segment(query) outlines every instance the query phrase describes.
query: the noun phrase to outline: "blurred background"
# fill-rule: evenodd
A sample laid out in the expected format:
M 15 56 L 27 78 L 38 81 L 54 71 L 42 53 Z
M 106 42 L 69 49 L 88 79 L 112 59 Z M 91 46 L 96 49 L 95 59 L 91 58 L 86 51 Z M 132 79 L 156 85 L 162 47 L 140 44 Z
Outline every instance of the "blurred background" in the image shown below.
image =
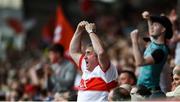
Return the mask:
M 117 66 L 118 70 L 127 69 L 133 71 L 135 71 L 134 59 L 133 59 L 129 34 L 133 29 L 138 28 L 143 36 L 147 36 L 147 26 L 146 22 L 142 18 L 141 13 L 146 10 L 154 15 L 158 15 L 162 14 L 167 15 L 174 9 L 177 10 L 177 14 L 180 15 L 180 0 L 0 0 L 0 95 L 6 93 L 16 95 L 15 93 L 11 93 L 13 89 L 19 90 L 20 85 L 21 81 L 28 81 L 28 70 L 44 58 L 44 56 L 47 57 L 47 48 L 56 41 L 64 45 L 64 46 L 67 51 L 69 42 L 65 43 L 61 42 L 59 37 L 63 37 L 66 41 L 70 41 L 69 35 L 74 35 L 68 30 L 72 30 L 74 32 L 77 25 L 80 21 L 85 20 L 96 23 L 97 27 L 97 33 L 104 42 L 107 48 L 107 50 L 113 64 Z M 171 48 L 172 52 L 169 63 L 173 66 L 175 44 L 172 44 Z M 20 92 L 23 94 L 24 90 Z M 88 37 L 84 37 L 88 40 Z
M 76 26 L 80 21 L 84 20 L 88 20 L 89 22 L 93 22 L 97 23 L 98 31 L 103 37 L 108 35 L 117 39 L 118 38 L 114 36 L 128 36 L 130 31 L 138 26 L 142 26 L 141 25 L 143 21 L 141 15 L 144 10 L 148 10 L 153 14 L 160 14 L 162 13 L 167 14 L 173 9 L 177 9 L 178 0 L 172 0 L 174 1 L 166 0 L 157 0 L 159 1 L 149 0 L 146 1 L 142 0 L 52 0 L 37 0 L 39 1 L 33 0 L 0 0 L 0 18 L 1 22 L 0 23 L 0 43 L 1 41 L 0 48 L 0 53 L 1 51 L 0 60 L 3 61 L 10 59 L 7 57 L 12 57 L 13 61 L 19 54 L 11 55 L 11 54 L 15 53 L 11 50 L 19 51 L 24 53 L 33 52 L 37 50 L 42 50 L 47 47 L 50 42 L 51 38 L 46 37 L 53 37 L 57 23 L 57 7 L 62 8 L 62 12 L 65 18 L 72 28 L 74 30 Z M 16 60 L 16 64 L 19 65 L 17 62 L 20 60 Z M 109 41 L 114 41 L 113 39 Z M 20 57 L 25 57 L 24 55 Z

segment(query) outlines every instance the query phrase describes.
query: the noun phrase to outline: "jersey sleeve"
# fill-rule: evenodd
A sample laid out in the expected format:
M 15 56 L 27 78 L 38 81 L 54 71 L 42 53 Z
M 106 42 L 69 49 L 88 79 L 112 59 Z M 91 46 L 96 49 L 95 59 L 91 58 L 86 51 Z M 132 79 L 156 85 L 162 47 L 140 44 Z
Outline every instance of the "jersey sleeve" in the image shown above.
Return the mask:
M 161 63 L 163 61 L 165 54 L 163 51 L 164 50 L 158 49 L 156 50 L 151 54 L 155 62 L 155 64 Z

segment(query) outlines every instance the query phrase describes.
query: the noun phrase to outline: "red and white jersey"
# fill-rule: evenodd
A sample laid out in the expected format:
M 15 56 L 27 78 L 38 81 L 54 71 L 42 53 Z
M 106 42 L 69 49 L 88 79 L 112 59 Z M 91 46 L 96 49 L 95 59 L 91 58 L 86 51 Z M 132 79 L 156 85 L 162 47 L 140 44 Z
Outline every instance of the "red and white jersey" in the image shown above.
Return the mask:
M 107 101 L 108 99 L 108 94 L 110 90 L 111 89 L 116 87 L 117 86 L 117 82 L 114 80 L 116 80 L 118 76 L 117 69 L 110 64 L 106 71 L 103 71 L 100 67 L 99 65 L 95 67 L 96 68 L 92 71 L 91 72 L 87 70 L 86 63 L 83 55 L 80 59 L 79 66 L 82 72 L 83 72 L 81 81 L 80 82 L 78 94 L 78 101 Z

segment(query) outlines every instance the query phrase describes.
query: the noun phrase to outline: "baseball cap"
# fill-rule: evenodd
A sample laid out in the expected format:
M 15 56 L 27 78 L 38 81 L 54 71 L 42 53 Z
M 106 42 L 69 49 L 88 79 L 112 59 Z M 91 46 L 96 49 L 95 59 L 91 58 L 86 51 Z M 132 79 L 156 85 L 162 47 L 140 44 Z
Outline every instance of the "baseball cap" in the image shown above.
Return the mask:
M 176 87 L 174 91 L 168 92 L 166 94 L 167 97 L 179 97 L 180 95 L 180 85 Z
M 150 20 L 153 22 L 157 22 L 164 26 L 166 29 L 165 34 L 165 38 L 170 39 L 172 38 L 173 32 L 172 28 L 172 24 L 169 19 L 165 16 L 150 16 Z

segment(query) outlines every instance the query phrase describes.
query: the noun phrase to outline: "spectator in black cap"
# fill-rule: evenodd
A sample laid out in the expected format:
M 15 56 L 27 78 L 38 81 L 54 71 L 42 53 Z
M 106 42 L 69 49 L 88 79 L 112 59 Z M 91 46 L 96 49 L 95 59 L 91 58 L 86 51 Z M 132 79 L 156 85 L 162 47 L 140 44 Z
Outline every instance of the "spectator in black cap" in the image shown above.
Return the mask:
M 138 78 L 137 85 L 142 85 L 146 87 L 150 90 L 152 94 L 155 94 L 158 98 L 161 97 L 165 97 L 165 95 L 161 90 L 159 86 L 160 79 L 160 75 L 164 65 L 165 65 L 168 55 L 169 51 L 167 46 L 166 45 L 166 39 L 170 39 L 172 36 L 172 25 L 170 21 L 167 17 L 163 16 L 150 16 L 149 12 L 146 11 L 142 13 L 143 18 L 147 20 L 148 22 L 149 33 L 150 39 L 151 40 L 144 53 L 144 56 L 141 52 L 140 47 L 139 41 L 138 43 L 139 34 L 138 30 L 135 30 L 131 32 L 131 37 L 133 49 L 133 53 L 135 58 L 135 60 L 137 67 L 140 67 L 140 72 Z
M 165 31 L 163 32 L 165 39 L 171 39 L 173 34 L 172 25 L 172 24 L 169 19 L 165 16 L 150 16 L 150 19 L 153 24 L 155 22 L 161 24 L 165 29 Z M 154 35 L 154 37 L 157 37 L 159 35 Z M 152 32 L 149 32 L 152 34 L 154 32 L 151 30 Z M 153 28 L 149 28 L 151 29 Z

